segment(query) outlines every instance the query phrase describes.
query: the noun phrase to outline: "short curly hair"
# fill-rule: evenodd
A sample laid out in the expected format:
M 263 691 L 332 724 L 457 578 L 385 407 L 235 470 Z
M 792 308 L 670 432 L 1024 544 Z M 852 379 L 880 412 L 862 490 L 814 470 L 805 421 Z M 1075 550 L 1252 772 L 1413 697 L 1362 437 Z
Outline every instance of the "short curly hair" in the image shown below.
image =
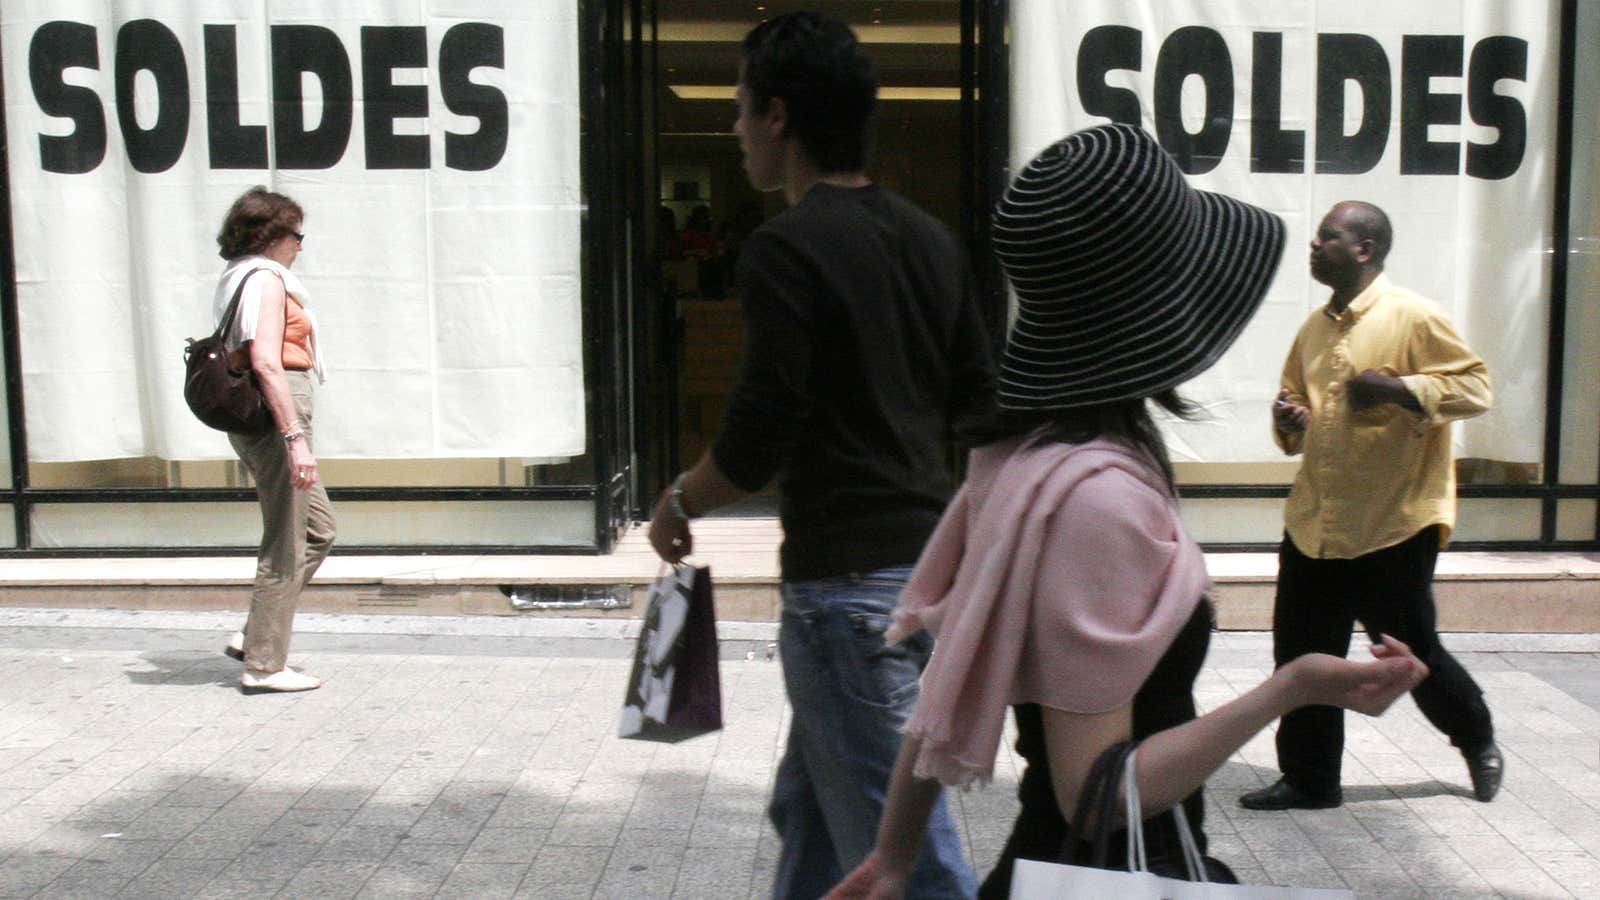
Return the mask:
M 223 259 L 232 260 L 260 253 L 286 235 L 294 233 L 304 217 L 302 207 L 290 198 L 258 185 L 248 190 L 233 203 L 225 217 L 217 238 L 219 254 Z

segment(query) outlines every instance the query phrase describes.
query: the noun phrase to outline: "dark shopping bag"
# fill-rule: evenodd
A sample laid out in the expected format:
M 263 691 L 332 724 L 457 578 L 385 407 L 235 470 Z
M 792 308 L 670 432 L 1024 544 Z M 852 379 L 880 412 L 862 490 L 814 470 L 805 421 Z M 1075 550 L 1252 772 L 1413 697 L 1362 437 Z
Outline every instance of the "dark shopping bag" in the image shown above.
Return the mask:
M 652 583 L 620 718 L 619 737 L 672 743 L 722 728 L 718 648 L 709 567 L 679 565 Z

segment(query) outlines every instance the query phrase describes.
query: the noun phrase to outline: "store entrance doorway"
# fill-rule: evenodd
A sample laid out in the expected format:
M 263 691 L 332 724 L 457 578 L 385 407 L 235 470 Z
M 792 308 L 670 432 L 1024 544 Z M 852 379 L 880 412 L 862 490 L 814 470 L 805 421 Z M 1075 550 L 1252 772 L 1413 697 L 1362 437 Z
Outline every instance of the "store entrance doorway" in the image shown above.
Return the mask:
M 765 220 L 784 209 L 782 194 L 755 192 L 746 180 L 732 127 L 736 114 L 734 95 L 743 37 L 764 18 L 798 8 L 813 9 L 850 23 L 877 63 L 880 89 L 869 175 L 874 181 L 906 197 L 942 219 L 958 235 L 968 230 L 962 201 L 975 173 L 963 168 L 967 119 L 963 114 L 963 0 L 882 0 L 875 2 L 756 3 L 725 0 L 657 0 L 656 11 L 654 183 L 658 189 L 654 226 L 656 267 L 677 376 L 671 402 L 676 412 L 676 468 L 690 467 L 713 441 L 738 374 L 744 341 L 735 274 L 741 241 Z M 776 515 L 770 494 L 740 505 L 735 514 Z

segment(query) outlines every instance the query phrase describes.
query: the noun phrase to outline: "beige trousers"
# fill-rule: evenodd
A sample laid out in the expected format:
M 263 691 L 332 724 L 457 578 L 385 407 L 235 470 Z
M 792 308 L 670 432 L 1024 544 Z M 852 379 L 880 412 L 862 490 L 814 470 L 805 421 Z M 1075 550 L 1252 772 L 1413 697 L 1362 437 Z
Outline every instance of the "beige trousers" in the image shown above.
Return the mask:
M 310 490 L 296 490 L 291 482 L 288 448 L 275 428 L 260 435 L 228 435 L 233 448 L 254 478 L 263 518 L 263 531 L 244 643 L 246 669 L 272 673 L 285 668 L 295 612 L 302 590 L 328 554 L 335 537 L 335 523 L 329 499 L 320 481 Z M 312 439 L 313 376 L 308 372 L 288 371 L 286 375 L 308 447 Z

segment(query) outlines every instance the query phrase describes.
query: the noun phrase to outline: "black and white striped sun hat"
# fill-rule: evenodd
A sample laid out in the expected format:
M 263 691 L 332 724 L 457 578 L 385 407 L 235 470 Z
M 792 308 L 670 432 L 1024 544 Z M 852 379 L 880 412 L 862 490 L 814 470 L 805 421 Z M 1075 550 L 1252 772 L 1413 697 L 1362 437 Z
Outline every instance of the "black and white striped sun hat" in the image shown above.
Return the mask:
M 1074 133 L 1043 150 L 1014 178 L 996 208 L 993 220 L 994 249 L 1018 297 L 1017 317 L 1008 337 L 999 380 L 999 406 L 1014 410 L 1064 409 L 1151 396 L 1188 380 L 1212 365 L 1238 336 L 1259 305 L 1276 272 L 1287 239 L 1283 221 L 1271 213 L 1228 197 L 1191 188 L 1176 164 L 1144 130 L 1126 125 L 1106 125 Z

